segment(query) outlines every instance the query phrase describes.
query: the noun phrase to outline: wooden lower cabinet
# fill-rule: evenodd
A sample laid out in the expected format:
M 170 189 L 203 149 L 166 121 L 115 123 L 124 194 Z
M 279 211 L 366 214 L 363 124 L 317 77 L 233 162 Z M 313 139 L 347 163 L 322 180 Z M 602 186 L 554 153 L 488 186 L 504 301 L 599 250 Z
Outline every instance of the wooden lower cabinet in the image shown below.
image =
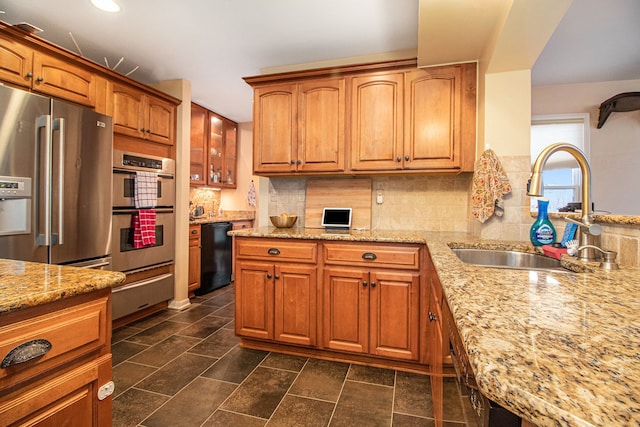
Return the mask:
M 201 236 L 200 232 L 201 228 L 200 225 L 190 225 L 189 230 L 189 261 L 188 284 L 188 292 L 190 297 L 196 294 L 194 292 L 200 288 L 201 260 Z
M 380 366 L 402 368 L 428 373 L 427 357 L 428 298 L 421 274 L 422 258 L 426 252 L 417 245 L 352 243 L 308 240 L 235 237 L 234 241 L 236 289 L 236 332 L 246 347 Z
M 331 267 L 324 270 L 323 289 L 323 346 L 328 349 L 370 354 L 383 357 L 407 360 L 419 360 L 419 272 L 393 271 L 371 271 L 364 269 Z
M 26 309 L 0 316 L 0 353 L 6 355 L 5 360 L 10 359 L 10 353 L 21 345 L 39 340 L 50 342 L 50 350 L 40 356 L 24 361 L 19 357 L 0 372 L 0 426 L 63 426 L 76 427 L 112 425 L 112 396 L 99 394 L 99 389 L 112 380 L 112 359 L 110 351 L 111 330 L 110 299 L 110 288 L 87 294 L 44 305 Z
M 274 340 L 278 342 L 308 346 L 316 345 L 316 282 L 317 270 L 315 266 L 300 264 L 277 264 L 249 261 L 237 261 L 236 266 L 236 332 L 241 336 L 263 339 Z

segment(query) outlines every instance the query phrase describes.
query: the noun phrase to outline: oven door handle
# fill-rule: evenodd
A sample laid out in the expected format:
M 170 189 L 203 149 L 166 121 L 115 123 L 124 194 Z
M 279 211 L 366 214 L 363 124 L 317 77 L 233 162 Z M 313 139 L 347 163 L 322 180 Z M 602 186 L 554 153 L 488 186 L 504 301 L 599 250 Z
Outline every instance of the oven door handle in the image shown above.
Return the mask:
M 122 209 L 114 208 L 113 213 L 115 215 L 129 215 L 138 213 L 141 210 L 145 210 L 148 208 L 140 209 L 136 209 L 126 208 Z M 171 208 L 150 208 L 155 210 L 157 214 L 173 213 L 175 209 Z
M 111 289 L 113 294 L 136 288 L 148 285 L 165 279 L 173 276 L 173 273 L 168 273 L 158 276 L 154 276 L 153 278 L 145 280 L 134 282 L 130 284 Z
M 119 174 L 135 176 L 136 175 L 136 171 L 135 170 L 125 169 L 118 169 L 114 168 L 113 171 L 114 174 Z M 170 179 L 174 179 L 174 176 L 169 174 L 157 173 L 158 177 L 161 178 Z

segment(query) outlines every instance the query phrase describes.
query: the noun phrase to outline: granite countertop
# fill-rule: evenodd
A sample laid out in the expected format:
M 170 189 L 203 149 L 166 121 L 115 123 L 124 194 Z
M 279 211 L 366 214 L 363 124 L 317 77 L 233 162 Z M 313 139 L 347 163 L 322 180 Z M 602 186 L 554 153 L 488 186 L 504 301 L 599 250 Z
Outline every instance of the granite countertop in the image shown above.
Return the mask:
M 123 273 L 91 269 L 0 259 L 0 314 L 12 311 L 33 307 L 112 286 L 122 283 L 126 277 Z
M 240 211 L 237 212 L 233 211 L 225 212 L 220 216 L 217 215 L 213 216 L 205 215 L 196 218 L 190 219 L 189 224 L 194 225 L 211 223 L 222 222 L 247 221 L 253 221 L 255 217 L 254 212 L 250 212 Z
M 640 269 L 623 267 L 616 271 L 600 270 L 594 262 L 583 267 L 586 272 L 549 272 L 478 267 L 462 263 L 451 251 L 450 247 L 479 247 L 528 251 L 537 251 L 529 243 L 479 240 L 466 233 L 379 231 L 354 232 L 344 235 L 325 235 L 323 230 L 295 229 L 264 228 L 229 232 L 237 236 L 385 242 L 425 243 L 428 248 L 481 391 L 486 397 L 539 426 L 621 426 L 640 425 L 640 404 L 638 389 L 640 378 Z M 565 254 L 562 260 L 564 266 L 575 267 L 584 265 Z

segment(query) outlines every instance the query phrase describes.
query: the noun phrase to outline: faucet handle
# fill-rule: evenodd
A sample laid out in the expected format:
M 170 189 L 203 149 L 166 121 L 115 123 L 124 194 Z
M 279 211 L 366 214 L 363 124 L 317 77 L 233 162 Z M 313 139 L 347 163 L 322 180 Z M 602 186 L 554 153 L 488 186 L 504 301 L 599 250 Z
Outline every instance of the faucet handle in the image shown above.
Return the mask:
M 585 224 L 584 222 L 580 221 L 567 217 L 564 218 L 566 222 L 570 222 L 576 224 L 582 228 L 589 234 L 593 236 L 598 236 L 602 234 L 602 226 L 599 226 L 601 225 L 595 223 L 591 224 Z

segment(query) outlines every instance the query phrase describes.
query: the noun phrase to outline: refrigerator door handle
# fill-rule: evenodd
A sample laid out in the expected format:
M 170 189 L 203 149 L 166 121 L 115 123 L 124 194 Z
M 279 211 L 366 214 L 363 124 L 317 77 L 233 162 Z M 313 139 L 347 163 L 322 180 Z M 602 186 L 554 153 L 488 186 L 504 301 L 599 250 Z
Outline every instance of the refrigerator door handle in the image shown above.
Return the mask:
M 63 240 L 64 218 L 64 176 L 65 148 L 65 119 L 63 118 L 53 119 L 53 131 L 59 131 L 59 154 L 58 183 L 58 235 L 57 244 L 61 246 L 64 242 Z
M 35 224 L 36 234 L 36 241 L 39 246 L 51 246 L 51 177 L 52 137 L 51 133 L 52 119 L 50 115 L 43 115 L 36 118 L 36 150 L 38 154 L 36 158 L 36 174 L 42 173 L 42 165 L 39 164 L 41 156 L 40 156 L 42 145 L 41 136 L 43 127 L 45 136 L 44 141 L 45 148 L 44 159 L 44 183 L 43 187 L 44 197 L 44 235 L 40 234 L 39 221 L 39 217 Z M 38 214 L 42 211 L 40 208 L 39 180 L 37 178 L 35 187 L 37 192 L 34 196 L 36 205 L 35 210 Z

